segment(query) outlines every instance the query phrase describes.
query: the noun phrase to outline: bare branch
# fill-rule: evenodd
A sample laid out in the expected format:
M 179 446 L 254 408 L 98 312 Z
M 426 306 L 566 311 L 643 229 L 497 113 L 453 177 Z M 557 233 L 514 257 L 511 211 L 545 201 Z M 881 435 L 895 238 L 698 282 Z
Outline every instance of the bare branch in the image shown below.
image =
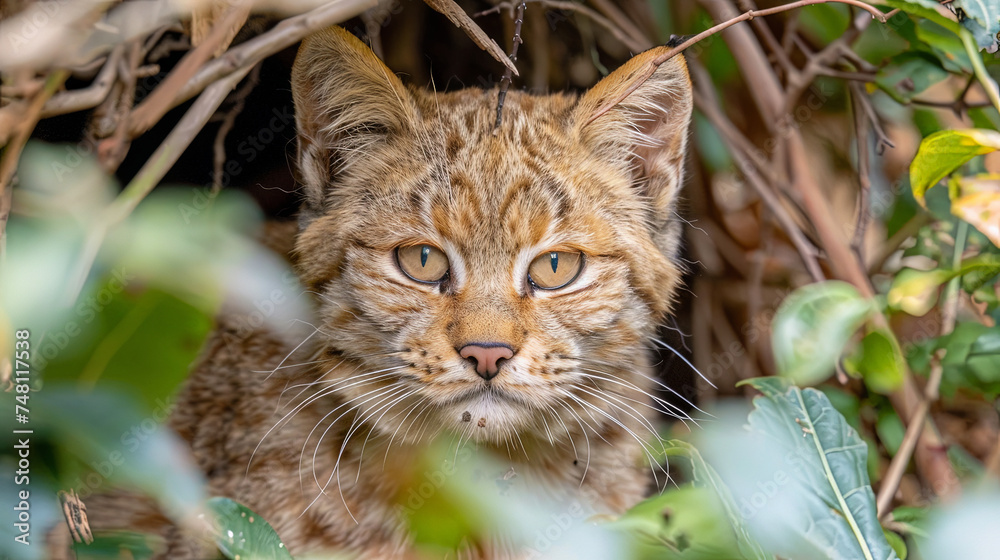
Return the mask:
M 515 12 L 514 27 L 514 34 L 512 42 L 512 49 L 508 59 L 513 63 L 516 62 L 519 45 L 523 42 L 521 36 L 521 32 L 526 4 L 523 0 L 518 5 Z M 511 70 L 508 68 L 505 72 L 500 83 L 494 129 L 494 134 L 498 133 L 502 118 L 502 111 L 505 98 L 509 87 L 512 81 Z

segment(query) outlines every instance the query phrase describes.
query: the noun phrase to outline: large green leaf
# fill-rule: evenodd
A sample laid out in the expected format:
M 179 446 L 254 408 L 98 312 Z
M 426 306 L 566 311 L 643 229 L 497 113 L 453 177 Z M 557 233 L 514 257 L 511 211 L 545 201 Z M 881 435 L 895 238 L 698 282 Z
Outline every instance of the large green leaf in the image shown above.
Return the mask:
M 221 552 L 230 560 L 248 559 L 263 560 L 293 560 L 284 544 L 269 523 L 247 507 L 228 498 L 216 497 L 207 501 L 207 508 L 212 512 L 214 520 L 212 526 L 214 539 Z
M 876 515 L 874 495 L 866 472 L 867 446 L 820 391 L 791 387 L 784 393 L 775 393 L 773 386 L 764 386 L 751 379 L 750 384 L 762 386 L 766 394 L 754 400 L 755 409 L 748 418 L 751 432 L 760 435 L 768 447 L 759 453 L 773 453 L 786 459 L 795 511 L 786 520 L 792 533 L 772 543 L 771 551 L 783 557 L 800 558 L 799 550 L 821 551 L 828 558 L 883 560 L 896 558 L 883 533 Z
M 1000 33 L 1000 4 L 993 0 L 954 0 L 953 7 L 963 12 L 965 17 L 961 23 L 973 34 L 980 49 L 989 49 L 995 53 L 998 33 Z
M 918 152 L 910 166 L 910 174 L 911 186 L 914 196 L 921 205 L 925 205 L 925 192 L 975 156 L 992 152 L 1000 149 L 1000 132 L 983 129 L 966 129 L 964 130 L 947 130 L 930 135 L 921 142 Z
M 783 301 L 777 312 L 772 325 L 772 345 L 779 373 L 798 384 L 814 384 L 822 381 L 831 375 L 839 358 L 851 336 L 875 309 L 872 302 L 864 298 L 849 284 L 837 280 L 803 286 Z

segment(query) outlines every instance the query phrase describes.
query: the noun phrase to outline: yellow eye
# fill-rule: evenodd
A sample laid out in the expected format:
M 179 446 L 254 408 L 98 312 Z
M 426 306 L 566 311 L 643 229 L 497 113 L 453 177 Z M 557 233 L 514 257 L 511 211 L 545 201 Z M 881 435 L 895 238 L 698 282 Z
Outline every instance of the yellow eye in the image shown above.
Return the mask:
M 576 252 L 551 251 L 541 254 L 533 260 L 528 269 L 528 279 L 536 287 L 549 290 L 561 288 L 571 283 L 579 276 L 584 261 L 582 253 Z
M 428 283 L 434 283 L 442 281 L 449 271 L 449 263 L 445 254 L 440 250 L 430 245 L 424 244 L 420 244 L 396 248 L 396 255 L 399 266 L 406 275 L 417 282 Z

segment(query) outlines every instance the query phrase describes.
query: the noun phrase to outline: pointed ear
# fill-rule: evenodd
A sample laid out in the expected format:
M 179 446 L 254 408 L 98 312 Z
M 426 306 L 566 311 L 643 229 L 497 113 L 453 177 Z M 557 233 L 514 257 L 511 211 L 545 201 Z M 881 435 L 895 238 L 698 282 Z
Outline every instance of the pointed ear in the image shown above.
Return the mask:
M 415 112 L 408 93 L 399 78 L 387 68 L 367 46 L 343 28 L 333 26 L 303 39 L 292 70 L 291 80 L 298 134 L 298 168 L 305 193 L 304 219 L 322 212 L 328 188 L 338 170 L 346 167 L 357 154 L 363 154 L 372 144 L 383 141 L 388 135 L 407 132 L 415 121 Z
M 656 229 L 660 230 L 668 220 L 682 182 L 688 129 L 693 105 L 691 85 L 683 55 L 678 54 L 660 65 L 651 77 L 605 113 L 595 118 L 596 113 L 631 88 L 656 57 L 669 51 L 670 47 L 657 47 L 635 56 L 624 65 L 602 80 L 582 97 L 576 110 L 575 120 L 579 137 L 600 156 L 632 168 L 633 183 L 641 195 L 649 198 Z

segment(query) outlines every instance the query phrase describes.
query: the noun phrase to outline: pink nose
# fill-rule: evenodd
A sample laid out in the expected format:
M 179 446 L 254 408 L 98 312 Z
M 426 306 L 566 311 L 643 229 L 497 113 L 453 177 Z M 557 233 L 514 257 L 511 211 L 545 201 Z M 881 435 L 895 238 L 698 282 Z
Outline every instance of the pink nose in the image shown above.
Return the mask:
M 473 343 L 463 346 L 459 353 L 462 358 L 471 359 L 475 361 L 477 374 L 485 380 L 490 380 L 498 374 L 500 360 L 508 359 L 512 358 L 514 353 L 512 348 L 502 343 Z

